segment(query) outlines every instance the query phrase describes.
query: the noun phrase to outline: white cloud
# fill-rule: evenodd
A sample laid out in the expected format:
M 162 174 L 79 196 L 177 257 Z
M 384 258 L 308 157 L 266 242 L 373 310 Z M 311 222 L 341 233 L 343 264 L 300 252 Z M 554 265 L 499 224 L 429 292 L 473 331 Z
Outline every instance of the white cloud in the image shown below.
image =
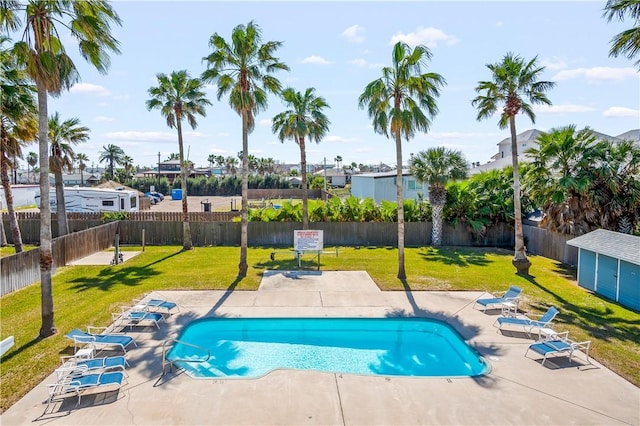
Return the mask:
M 333 63 L 320 56 L 313 55 L 308 57 L 301 60 L 301 63 L 307 64 L 311 64 L 328 65 Z
M 385 66 L 385 64 L 379 63 L 370 63 L 366 60 L 362 58 L 357 58 L 350 61 L 349 60 L 349 64 L 355 65 L 355 66 L 363 68 L 370 68 L 372 69 L 377 68 L 381 68 Z
M 541 65 L 545 67 L 550 70 L 556 71 L 557 70 L 561 70 L 567 68 L 567 64 L 563 59 L 556 57 L 551 57 L 549 58 L 545 58 L 541 61 Z
M 177 137 L 175 133 L 171 132 L 152 132 L 130 131 L 122 131 L 120 132 L 110 132 L 105 134 L 106 138 L 113 141 L 122 141 L 145 142 L 177 142 Z
M 261 126 L 267 127 L 271 127 L 272 125 L 272 120 L 268 119 L 261 119 L 258 124 Z
M 335 135 L 330 135 L 323 139 L 323 141 L 331 143 L 346 143 L 355 142 L 359 140 L 358 138 L 346 138 L 341 136 Z
M 357 43 L 363 43 L 365 40 L 364 36 L 362 35 L 364 31 L 364 27 L 356 24 L 356 25 L 351 26 L 344 30 L 341 34 L 344 37 L 350 42 Z
M 448 45 L 455 45 L 459 41 L 457 37 L 451 35 L 447 35 L 446 33 L 439 29 L 431 27 L 426 28 L 420 27 L 416 31 L 405 34 L 399 32 L 392 36 L 389 44 L 393 45 L 400 41 L 404 42 L 411 46 L 415 46 L 419 44 L 423 44 L 430 48 L 436 48 L 439 42 L 444 42 Z
M 590 81 L 619 80 L 623 80 L 627 78 L 638 78 L 638 71 L 631 67 L 616 68 L 608 67 L 594 67 L 592 68 L 581 68 L 564 70 L 557 73 L 552 79 L 557 81 L 574 79 L 582 77 Z
M 640 118 L 640 110 L 623 107 L 610 107 L 603 112 L 603 116 L 608 117 L 629 117 Z
M 545 106 L 537 105 L 533 107 L 535 113 L 546 114 L 544 113 L 553 114 L 578 113 L 585 113 L 592 112 L 597 110 L 596 108 L 584 105 L 570 104 L 565 104 L 561 105 L 557 105 Z
M 219 132 L 218 135 L 220 137 L 227 137 L 231 134 L 228 132 Z
M 70 93 L 84 93 L 93 94 L 99 96 L 107 96 L 111 94 L 107 89 L 102 86 L 89 83 L 77 83 L 69 89 Z
M 495 27 L 500 27 L 504 26 L 504 22 L 502 21 L 497 21 L 495 25 L 497 26 Z
M 99 122 L 113 122 L 116 120 L 112 117 L 102 116 L 96 116 L 94 119 Z

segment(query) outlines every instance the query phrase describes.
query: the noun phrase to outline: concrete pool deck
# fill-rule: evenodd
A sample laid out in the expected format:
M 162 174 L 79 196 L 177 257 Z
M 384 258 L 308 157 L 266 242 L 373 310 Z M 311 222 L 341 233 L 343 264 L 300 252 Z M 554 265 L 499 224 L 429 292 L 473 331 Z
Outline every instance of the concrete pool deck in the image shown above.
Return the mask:
M 76 397 L 53 403 L 44 414 L 48 392 L 44 384 L 38 386 L 0 416 L 1 425 L 51 424 L 56 425 L 252 425 L 267 424 L 354 425 L 481 424 L 556 425 L 563 424 L 640 425 L 640 389 L 593 360 L 590 365 L 580 353 L 569 364 L 568 357 L 549 358 L 542 367 L 536 354 L 523 355 L 532 340 L 522 333 L 501 333 L 493 326 L 498 312 L 474 310 L 474 301 L 487 293 L 479 292 L 381 292 L 365 272 L 304 271 L 300 272 L 267 271 L 258 291 L 157 291 L 150 296 L 178 302 L 181 311 L 161 324 L 161 329 L 142 327 L 128 333 L 136 338 L 139 347 L 128 350 L 128 377 L 121 391 L 83 395 L 81 405 L 76 407 Z M 203 316 L 251 317 L 362 317 L 415 316 L 442 319 L 451 325 L 491 363 L 492 372 L 479 378 L 427 378 L 364 376 L 306 371 L 277 370 L 259 379 L 195 380 L 179 370 L 162 375 L 162 340 L 177 336 L 183 325 Z M 54 383 L 53 374 L 44 383 Z

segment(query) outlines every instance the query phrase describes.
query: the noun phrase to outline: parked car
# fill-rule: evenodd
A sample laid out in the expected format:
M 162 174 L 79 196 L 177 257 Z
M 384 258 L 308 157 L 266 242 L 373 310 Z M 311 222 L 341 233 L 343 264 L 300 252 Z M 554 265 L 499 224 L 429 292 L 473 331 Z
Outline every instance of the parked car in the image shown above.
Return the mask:
M 163 201 L 165 196 L 161 193 L 155 191 L 151 191 L 150 194 L 160 199 L 160 201 Z
M 160 203 L 162 201 L 160 197 L 157 196 L 150 192 L 146 192 L 145 194 L 144 192 L 144 196 L 149 198 L 150 199 L 150 203 L 153 205 Z

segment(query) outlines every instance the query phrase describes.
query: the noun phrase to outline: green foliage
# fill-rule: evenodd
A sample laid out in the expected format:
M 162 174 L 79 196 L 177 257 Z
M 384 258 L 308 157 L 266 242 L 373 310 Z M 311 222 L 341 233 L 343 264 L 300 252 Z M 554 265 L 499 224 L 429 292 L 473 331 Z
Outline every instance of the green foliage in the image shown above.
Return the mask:
M 241 178 L 238 176 L 226 176 L 222 178 L 215 176 L 208 177 L 204 176 L 199 176 L 195 178 L 188 178 L 187 183 L 188 195 L 197 196 L 236 196 L 241 195 Z M 176 178 L 171 186 L 166 178 L 162 177 L 158 186 L 157 179 L 149 178 L 134 179 L 126 182 L 126 185 L 143 192 L 148 192 L 151 185 L 155 186 L 157 192 L 165 194 L 170 194 L 172 189 L 181 189 L 182 185 L 180 177 Z M 285 177 L 277 175 L 268 175 L 264 176 L 256 175 L 249 176 L 249 189 L 288 189 L 292 187 Z
M 105 223 L 128 219 L 128 212 L 103 212 L 101 216 L 101 219 L 103 223 Z

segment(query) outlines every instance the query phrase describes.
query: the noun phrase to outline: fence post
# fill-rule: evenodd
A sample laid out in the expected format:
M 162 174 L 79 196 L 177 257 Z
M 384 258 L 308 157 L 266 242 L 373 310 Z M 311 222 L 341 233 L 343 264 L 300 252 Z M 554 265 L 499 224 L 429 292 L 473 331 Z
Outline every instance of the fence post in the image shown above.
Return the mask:
M 145 249 L 145 228 L 142 228 L 142 250 L 144 253 Z

